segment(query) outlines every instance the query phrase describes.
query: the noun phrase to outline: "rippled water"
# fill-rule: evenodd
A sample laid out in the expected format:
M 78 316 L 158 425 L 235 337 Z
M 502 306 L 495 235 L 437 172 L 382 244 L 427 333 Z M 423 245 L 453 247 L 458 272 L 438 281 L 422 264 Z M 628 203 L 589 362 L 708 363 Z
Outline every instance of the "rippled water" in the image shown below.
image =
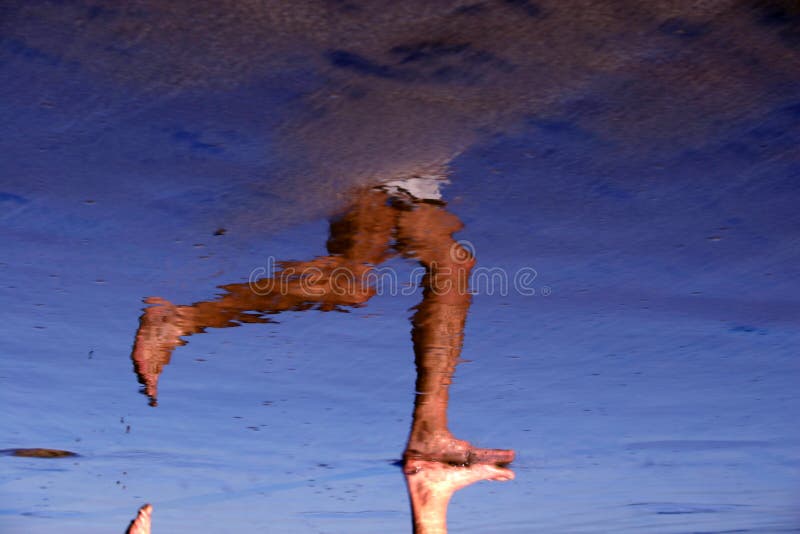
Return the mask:
M 800 530 L 800 448 L 797 347 L 800 341 L 800 189 L 796 12 L 784 2 L 688 9 L 654 2 L 651 14 L 622 2 L 615 18 L 568 3 L 442 4 L 441 11 L 461 18 L 435 40 L 423 22 L 439 12 L 401 13 L 388 8 L 372 36 L 341 40 L 368 12 L 327 6 L 330 26 L 313 21 L 319 6 L 310 2 L 272 15 L 244 16 L 240 2 L 167 13 L 145 1 L 136 14 L 70 2 L 4 7 L 1 36 L 0 295 L 5 312 L 0 339 L 0 532 L 122 532 L 141 505 L 153 503 L 153 532 L 389 532 L 410 530 L 409 462 L 444 459 L 442 441 L 409 437 L 410 429 L 445 426 L 472 445 L 515 450 L 513 482 L 480 482 L 455 493 L 446 517 L 453 532 L 792 532 Z M 337 294 L 323 312 L 314 300 L 225 299 L 256 275 L 282 268 L 274 261 L 341 258 L 369 242 L 381 220 L 374 205 L 338 228 L 330 219 L 357 211 L 365 182 L 446 165 L 451 183 L 443 188 L 445 204 L 392 202 L 384 245 L 355 253 L 355 264 L 386 259 L 379 271 L 395 282 L 355 308 L 356 293 Z M 460 220 L 459 245 L 475 254 L 471 292 L 424 297 L 420 263 L 452 254 L 448 233 Z M 424 467 L 476 472 L 498 462 L 496 458 Z M 141 340 L 172 358 L 136 360 L 137 331 Z M 78 455 L 46 458 L 14 449 L 68 450 Z M 157 404 L 139 391 L 158 369 Z M 289 21 L 262 45 L 248 45 L 247 35 L 265 39 L 275 21 Z M 419 409 L 450 381 L 449 397 Z

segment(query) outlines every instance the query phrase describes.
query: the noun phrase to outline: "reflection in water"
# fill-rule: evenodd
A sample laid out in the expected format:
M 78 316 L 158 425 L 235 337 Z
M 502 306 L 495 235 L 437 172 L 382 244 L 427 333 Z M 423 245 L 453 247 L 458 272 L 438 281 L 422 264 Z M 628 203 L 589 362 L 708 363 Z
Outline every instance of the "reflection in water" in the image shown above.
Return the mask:
M 150 534 L 151 525 L 152 507 L 150 504 L 145 504 L 138 511 L 137 515 L 131 523 L 126 531 L 126 534 Z
M 451 435 L 447 422 L 448 389 L 461 351 L 464 326 L 471 299 L 468 287 L 469 274 L 475 262 L 470 252 L 453 239 L 452 234 L 462 228 L 460 220 L 445 209 L 437 191 L 441 174 L 417 177 L 356 193 L 350 208 L 332 221 L 327 246 L 329 254 L 306 262 L 283 262 L 279 271 L 254 283 L 223 285 L 224 293 L 214 301 L 199 302 L 189 306 L 177 306 L 159 298 L 150 298 L 141 319 L 132 354 L 135 370 L 152 407 L 157 405 L 158 379 L 174 348 L 185 343 L 180 337 L 202 332 L 209 327 L 221 328 L 242 323 L 269 322 L 267 315 L 289 310 L 319 309 L 325 311 L 364 304 L 377 291 L 369 276 L 373 268 L 396 252 L 420 262 L 425 268 L 423 299 L 412 319 L 412 333 L 417 371 L 416 394 L 412 426 L 404 454 L 404 471 L 411 500 L 415 532 L 445 532 L 447 504 L 455 491 L 480 480 L 510 480 L 515 475 L 504 466 L 514 459 L 514 451 L 478 448 Z

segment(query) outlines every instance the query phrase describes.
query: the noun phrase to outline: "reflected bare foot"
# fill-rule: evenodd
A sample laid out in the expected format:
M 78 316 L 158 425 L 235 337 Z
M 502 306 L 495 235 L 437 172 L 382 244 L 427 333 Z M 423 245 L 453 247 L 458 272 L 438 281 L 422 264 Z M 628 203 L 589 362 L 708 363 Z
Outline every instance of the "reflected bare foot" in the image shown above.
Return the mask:
M 149 397 L 151 406 L 157 406 L 157 388 L 158 380 L 164 366 L 169 363 L 173 349 L 186 343 L 179 337 L 187 332 L 182 315 L 178 307 L 166 300 L 158 297 L 150 297 L 144 300 L 150 307 L 146 308 L 140 319 L 140 325 L 137 332 L 132 354 L 136 372 L 145 394 Z
M 151 523 L 152 507 L 150 504 L 146 504 L 139 509 L 137 517 L 132 521 L 125 534 L 150 534 L 151 530 Z
M 419 460 L 442 462 L 453 465 L 466 466 L 479 464 L 500 465 L 505 465 L 510 463 L 514 460 L 515 454 L 513 450 L 499 449 L 489 449 L 474 447 L 470 442 L 454 438 L 449 431 L 428 433 L 412 437 L 404 454 L 404 461 Z

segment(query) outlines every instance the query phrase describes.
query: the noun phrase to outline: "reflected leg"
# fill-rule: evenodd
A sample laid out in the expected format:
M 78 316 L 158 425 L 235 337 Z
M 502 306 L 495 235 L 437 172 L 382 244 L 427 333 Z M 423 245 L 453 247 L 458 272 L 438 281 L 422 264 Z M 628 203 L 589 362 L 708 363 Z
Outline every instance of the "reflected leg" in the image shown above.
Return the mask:
M 480 480 L 513 480 L 513 472 L 503 466 L 513 461 L 514 451 L 476 448 L 466 441 L 457 439 L 448 431 L 447 416 L 450 383 L 461 352 L 464 327 L 471 299 L 468 289 L 469 274 L 475 262 L 471 254 L 453 239 L 452 234 L 461 228 L 460 221 L 441 207 L 429 204 L 419 204 L 401 214 L 398 224 L 398 245 L 404 254 L 420 261 L 426 269 L 423 298 L 412 320 L 412 333 L 417 371 L 416 394 L 412 426 L 404 455 L 404 471 L 411 501 L 415 533 L 446 533 L 446 514 L 449 501 L 455 491 Z
M 182 337 L 201 332 L 210 327 L 223 328 L 243 323 L 270 322 L 264 315 L 289 310 L 302 310 L 316 308 L 325 311 L 364 304 L 374 294 L 374 288 L 369 285 L 369 271 L 391 254 L 390 244 L 398 212 L 388 204 L 387 193 L 374 190 L 364 190 L 357 194 L 350 208 L 343 215 L 332 220 L 327 247 L 330 255 L 304 262 L 283 262 L 274 276 L 254 282 L 222 286 L 224 293 L 215 300 L 200 302 L 187 306 L 178 306 L 156 297 L 145 300 L 150 305 L 141 317 L 132 354 L 135 370 L 153 406 L 157 405 L 157 382 L 163 367 L 168 364 L 174 348 L 185 343 Z
M 449 386 L 462 349 L 464 327 L 471 299 L 468 289 L 469 276 L 475 260 L 468 251 L 453 239 L 452 234 L 462 227 L 458 218 L 438 205 L 420 204 L 400 215 L 398 227 L 398 241 L 403 253 L 420 261 L 426 269 L 423 297 L 412 320 L 413 327 L 412 334 L 417 372 L 415 407 L 412 428 L 404 457 L 448 462 L 455 464 L 469 464 L 478 462 L 507 463 L 513 459 L 513 451 L 475 448 L 465 441 L 455 439 L 449 431 L 447 421 L 447 408 L 449 397 Z

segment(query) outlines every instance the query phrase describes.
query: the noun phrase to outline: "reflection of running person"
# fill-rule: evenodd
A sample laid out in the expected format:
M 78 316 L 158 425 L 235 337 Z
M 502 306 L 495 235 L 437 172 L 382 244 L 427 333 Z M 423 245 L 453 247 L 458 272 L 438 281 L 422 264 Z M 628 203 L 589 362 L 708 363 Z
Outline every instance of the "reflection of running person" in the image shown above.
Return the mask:
M 427 203 L 441 203 L 440 184 L 446 180 L 442 171 L 416 174 L 385 182 L 380 187 L 358 191 L 344 214 L 332 220 L 327 247 L 329 254 L 307 262 L 281 262 L 281 269 L 272 276 L 249 284 L 232 284 L 220 287 L 225 291 L 217 300 L 196 303 L 190 306 L 176 306 L 161 298 L 153 297 L 144 300 L 150 305 L 141 317 L 132 356 L 137 374 L 152 405 L 157 405 L 157 384 L 164 365 L 169 363 L 172 351 L 176 346 L 185 344 L 181 337 L 201 332 L 210 327 L 222 328 L 240 323 L 269 322 L 263 314 L 272 314 L 288 310 L 318 309 L 328 311 L 344 306 L 358 306 L 366 302 L 375 291 L 369 284 L 369 271 L 392 255 L 392 239 L 402 240 L 397 228 L 400 214 L 405 211 L 416 213 Z
M 283 262 L 280 270 L 270 279 L 262 279 L 253 284 L 245 283 L 222 286 L 224 293 L 216 300 L 196 303 L 190 306 L 176 306 L 160 298 L 149 298 L 144 301 L 151 305 L 142 315 L 132 354 L 136 372 L 152 405 L 157 405 L 157 382 L 164 365 L 169 363 L 172 349 L 185 343 L 180 337 L 202 332 L 209 327 L 223 328 L 241 323 L 268 322 L 268 318 L 263 315 L 289 310 L 316 308 L 327 311 L 343 306 L 359 306 L 369 299 L 375 289 L 365 285 L 347 287 L 348 291 L 341 291 L 329 274 L 334 273 L 351 273 L 353 282 L 364 281 L 369 270 L 389 256 L 393 229 L 396 225 L 397 211 L 388 204 L 390 197 L 386 192 L 368 189 L 357 194 L 351 208 L 344 215 L 333 220 L 327 247 L 331 254 L 305 262 Z M 313 277 L 302 275 L 313 272 Z
M 478 480 L 510 480 L 514 474 L 503 466 L 513 461 L 514 451 L 477 448 L 452 436 L 447 425 L 448 390 L 461 350 L 464 326 L 471 299 L 468 289 L 469 275 L 475 261 L 470 252 L 454 240 L 452 235 L 462 227 L 460 220 L 445 209 L 438 190 L 443 178 L 441 173 L 409 176 L 356 194 L 350 209 L 332 221 L 327 247 L 330 254 L 307 262 L 284 262 L 271 279 L 262 279 L 253 284 L 235 284 L 223 286 L 225 292 L 218 299 L 186 306 L 176 306 L 162 299 L 152 298 L 140 321 L 132 356 L 137 374 L 152 405 L 156 405 L 157 381 L 174 348 L 184 343 L 181 337 L 204 331 L 208 327 L 221 328 L 243 322 L 267 322 L 266 314 L 314 308 L 326 311 L 341 307 L 363 305 L 376 290 L 368 284 L 370 270 L 396 252 L 418 261 L 425 267 L 423 299 L 412 319 L 412 333 L 417 371 L 416 396 L 412 427 L 404 455 L 404 466 L 417 532 L 444 532 L 447 502 L 455 491 Z M 341 273 L 349 273 L 346 282 L 342 284 Z

